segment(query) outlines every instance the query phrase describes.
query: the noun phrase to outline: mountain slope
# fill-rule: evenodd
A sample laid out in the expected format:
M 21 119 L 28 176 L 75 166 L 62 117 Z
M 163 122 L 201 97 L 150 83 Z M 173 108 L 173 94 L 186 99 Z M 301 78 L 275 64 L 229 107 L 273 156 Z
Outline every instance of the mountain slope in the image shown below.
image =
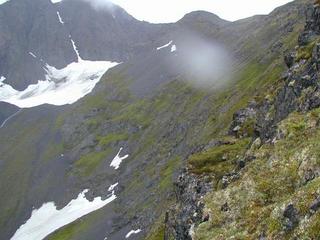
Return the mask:
M 231 238 L 244 239 L 319 239 L 319 158 L 318 143 L 319 102 L 318 98 L 319 72 L 318 64 L 319 60 L 319 3 L 307 11 L 307 20 L 304 29 L 297 39 L 299 44 L 292 51 L 288 51 L 284 58 L 288 69 L 278 80 L 273 83 L 276 87 L 270 87 L 266 92 L 255 95 L 250 104 L 235 113 L 227 135 L 217 138 L 214 144 L 205 146 L 204 150 L 190 156 L 188 160 L 188 174 L 182 173 L 177 183 L 178 198 L 176 207 L 172 208 L 166 219 L 166 232 L 177 239 L 227 239 Z M 196 193 L 192 192 L 196 186 L 200 186 Z
M 111 61 L 122 62 L 135 55 L 150 49 L 155 35 L 160 31 L 161 25 L 154 25 L 136 20 L 119 7 L 111 4 L 112 10 L 94 9 L 88 2 L 73 0 L 64 1 L 54 4 L 49 0 L 11 0 L 1 5 L 0 16 L 1 39 L 0 50 L 1 63 L 0 68 L 0 74 L 6 78 L 6 82 L 18 90 L 23 90 L 29 85 L 45 79 L 46 72 L 44 68 L 46 64 L 60 69 L 77 60 L 77 54 L 74 50 L 73 41 L 79 49 L 81 59 L 96 61 Z
M 136 55 L 149 51 L 155 46 L 153 42 L 157 39 L 165 25 L 157 24 L 152 24 L 145 22 L 140 22 L 131 16 L 121 8 L 110 3 L 109 7 L 102 8 L 97 9 L 92 7 L 85 1 L 71 0 L 61 2 L 56 6 L 65 23 L 66 27 L 79 48 L 80 55 L 83 59 L 92 60 L 105 60 L 119 62 L 123 62 Z
M 5 124 L 7 120 L 8 121 L 11 116 L 12 116 L 19 111 L 19 108 L 15 106 L 10 104 L 0 102 L 0 121 L 2 128 Z
M 302 1 L 298 1 L 268 18 L 267 24 L 263 28 L 251 27 L 254 22 L 260 22 L 261 16 L 241 22 L 228 23 L 206 13 L 192 13 L 176 24 L 170 24 L 165 32 L 155 40 L 154 47 L 131 58 L 127 61 L 108 71 L 97 85 L 93 92 L 74 104 L 62 107 L 46 106 L 23 110 L 1 130 L 0 149 L 1 163 L 3 170 L 0 174 L 0 187 L 4 197 L 0 199 L 0 238 L 9 239 L 23 223 L 30 218 L 33 207 L 38 210 L 44 203 L 54 201 L 60 210 L 85 189 L 91 189 L 87 195 L 88 200 L 101 195 L 105 200 L 109 195 L 108 186 L 118 182 L 115 192 L 117 199 L 103 208 L 55 232 L 47 239 L 104 239 L 121 239 L 132 230 L 143 229 L 139 234 L 132 235 L 132 239 L 153 238 L 163 234 L 163 225 L 153 223 L 161 222 L 168 204 L 174 202 L 173 178 L 191 154 L 198 152 L 208 145 L 215 145 L 214 140 L 228 131 L 234 112 L 244 107 L 254 94 L 262 93 L 277 81 L 279 74 L 283 71 L 282 56 L 278 53 L 294 46 L 293 39 L 297 36 L 303 25 L 303 10 L 306 4 Z M 190 31 L 199 38 L 213 44 L 225 42 L 225 48 L 235 57 L 227 70 L 232 71 L 236 77 L 221 88 L 196 88 L 192 83 L 199 81 L 200 77 L 188 70 L 181 58 L 187 52 L 188 44 L 183 41 L 184 36 L 190 35 Z M 120 165 L 119 169 L 110 168 L 110 164 L 121 148 L 120 156 L 130 155 Z M 256 39 L 262 40 L 272 32 L 272 39 L 262 46 L 256 43 Z M 75 43 L 79 43 L 80 55 L 86 58 L 80 38 L 75 35 Z M 282 43 L 275 50 L 265 51 L 277 42 Z M 173 40 L 167 48 L 155 49 Z M 204 41 L 196 41 L 197 45 L 192 45 L 196 50 Z M 290 26 L 291 31 L 280 31 L 284 26 Z M 275 15 L 285 22 L 274 22 Z M 60 9 L 62 18 L 66 19 L 65 13 Z
M 44 72 L 42 68 L 44 64 L 40 59 L 51 65 L 60 68 L 77 59 L 67 34 L 66 29 L 62 28 L 57 16 L 55 6 L 48 0 L 24 1 L 16 0 L 12 0 L 1 5 L 0 10 L 0 16 L 1 40 L 0 51 L 1 61 L 0 70 L 1 76 L 5 76 L 10 84 L 19 90 L 25 89 L 29 84 L 34 83 L 43 78 Z M 35 59 L 32 54 L 37 55 L 39 59 Z

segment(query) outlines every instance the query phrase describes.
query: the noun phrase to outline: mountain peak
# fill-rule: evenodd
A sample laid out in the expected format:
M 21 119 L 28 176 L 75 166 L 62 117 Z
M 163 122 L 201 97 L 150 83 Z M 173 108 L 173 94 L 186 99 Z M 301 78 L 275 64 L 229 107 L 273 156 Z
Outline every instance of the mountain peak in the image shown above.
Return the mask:
M 229 23 L 229 21 L 222 19 L 217 15 L 213 13 L 207 11 L 201 10 L 197 10 L 199 11 L 194 11 L 186 14 L 179 22 L 188 22 L 193 21 L 202 22 L 206 22 L 217 25 L 221 25 L 224 24 Z

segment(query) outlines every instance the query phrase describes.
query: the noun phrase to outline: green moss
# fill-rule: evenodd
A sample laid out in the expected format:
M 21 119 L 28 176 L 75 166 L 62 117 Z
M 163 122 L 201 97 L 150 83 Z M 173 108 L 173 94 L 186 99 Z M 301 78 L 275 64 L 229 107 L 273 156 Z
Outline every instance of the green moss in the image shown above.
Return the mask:
M 48 145 L 48 149 L 47 147 L 44 152 L 41 156 L 41 160 L 42 158 L 44 161 L 48 160 L 52 160 L 53 158 L 60 157 L 60 155 L 64 153 L 64 147 L 63 143 L 57 143 L 53 142 L 52 144 Z
M 131 122 L 136 124 L 144 128 L 148 127 L 152 121 L 149 114 L 148 113 L 148 106 L 151 104 L 144 100 L 141 100 L 134 103 L 128 104 L 121 109 L 119 114 L 112 119 L 113 121 L 118 122 Z
M 316 43 L 316 41 L 312 41 L 312 42 L 307 45 L 308 46 L 303 46 L 299 48 L 297 52 L 296 61 L 299 61 L 303 59 L 307 60 L 311 58 L 312 57 L 312 53 L 315 45 Z
M 97 143 L 101 146 L 106 146 L 110 144 L 111 143 L 119 142 L 120 141 L 124 141 L 128 139 L 129 137 L 130 136 L 126 133 L 111 133 L 105 136 L 98 136 L 97 139 L 99 143 Z
M 89 214 L 74 222 L 67 225 L 53 233 L 49 235 L 46 239 L 51 240 L 64 240 L 79 239 L 83 239 L 85 234 L 88 234 L 88 230 L 92 230 L 97 222 L 103 218 L 106 213 L 101 209 L 100 209 Z M 90 235 L 89 237 L 85 238 L 86 239 L 91 239 Z
M 59 115 L 56 120 L 55 125 L 55 129 L 59 129 L 63 126 L 64 122 L 64 119 L 62 115 Z
M 85 222 L 77 221 L 77 222 L 70 224 L 49 236 L 48 239 L 49 240 L 68 240 L 73 239 L 74 235 L 75 237 L 79 231 L 87 228 Z
M 190 170 L 195 173 L 200 174 L 205 172 L 215 174 L 219 178 L 225 174 L 230 171 L 235 167 L 235 163 L 237 159 L 237 156 L 241 156 L 246 150 L 250 141 L 249 139 L 244 139 L 240 140 L 235 140 L 232 142 L 220 146 L 214 147 L 204 152 L 192 155 L 189 159 L 188 162 L 190 166 Z
M 93 173 L 92 172 L 96 170 L 96 169 L 110 154 L 111 150 L 109 149 L 107 149 L 107 150 L 99 152 L 91 152 L 83 156 L 77 161 L 75 162 L 75 166 L 78 171 L 79 171 L 81 175 L 86 176 L 88 176 Z
M 267 221 L 267 230 L 269 235 L 274 235 L 278 233 L 282 230 L 283 227 L 281 222 L 280 219 L 272 218 L 271 219 Z
M 320 237 L 320 231 L 319 233 L 320 225 L 320 212 L 317 212 L 311 219 L 309 226 L 305 229 L 306 235 L 312 239 L 319 239 Z
M 157 227 L 155 227 L 151 230 L 149 234 L 145 239 L 146 240 L 163 240 L 165 235 L 165 228 L 164 223 L 158 223 L 154 225 Z
M 162 170 L 161 168 L 160 176 L 160 180 L 161 178 L 159 185 L 160 191 L 169 190 L 169 188 L 173 187 L 173 178 L 174 172 L 178 169 L 181 164 L 181 158 L 177 156 L 169 160 L 165 167 Z
M 284 207 L 292 202 L 297 209 L 302 220 L 305 216 L 309 216 L 309 208 L 316 197 L 320 186 L 320 179 L 317 178 L 309 182 L 305 182 L 304 174 L 307 169 L 319 169 L 320 165 L 317 161 L 320 145 L 318 140 L 320 136 L 320 130 L 318 124 L 320 120 L 320 109 L 316 109 L 306 114 L 298 113 L 293 113 L 285 120 L 279 124 L 279 128 L 282 138 L 277 140 L 274 144 L 264 144 L 259 148 L 250 151 L 257 159 L 250 163 L 242 170 L 240 179 L 230 184 L 227 189 L 222 189 L 211 193 L 205 198 L 206 206 L 212 217 L 208 223 L 202 223 L 196 231 L 197 239 L 220 239 L 236 238 L 243 236 L 247 239 L 257 239 L 262 231 L 266 234 L 268 239 L 292 239 L 293 236 L 298 236 L 299 239 L 317 239 L 319 236 L 317 230 L 319 227 L 319 216 L 310 218 L 307 223 L 302 223 L 294 230 L 290 232 L 283 231 L 284 227 L 283 222 L 283 215 Z M 227 202 L 231 210 L 228 212 L 221 211 L 221 206 Z M 233 232 L 236 227 L 237 233 Z M 244 153 L 240 151 L 240 156 Z
M 252 118 L 248 118 L 241 126 L 240 130 L 238 131 L 238 135 L 241 136 L 249 137 L 253 137 L 255 133 L 255 129 L 256 119 Z

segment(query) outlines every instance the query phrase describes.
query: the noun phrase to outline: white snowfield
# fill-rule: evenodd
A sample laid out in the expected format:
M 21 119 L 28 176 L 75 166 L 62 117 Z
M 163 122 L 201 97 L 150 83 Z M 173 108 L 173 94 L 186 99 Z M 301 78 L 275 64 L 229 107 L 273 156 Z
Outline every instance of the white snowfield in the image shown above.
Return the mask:
M 90 93 L 106 71 L 119 64 L 115 62 L 105 61 L 93 61 L 83 60 L 80 56 L 79 50 L 76 45 L 70 34 L 69 36 L 70 40 L 77 57 L 77 62 L 72 62 L 64 68 L 58 69 L 45 63 L 44 69 L 46 72 L 45 80 L 39 80 L 37 84 L 29 85 L 24 91 L 18 91 L 8 84 L 3 83 L 5 77 L 0 77 L 0 101 L 6 102 L 17 106 L 21 108 L 29 108 L 45 104 L 50 104 L 59 106 L 74 103 L 81 98 Z M 57 13 L 58 19 L 61 24 L 65 24 L 58 11 Z M 37 56 L 31 52 L 28 52 L 32 57 L 37 58 Z M 55 3 L 60 1 L 51 1 Z M 42 59 L 39 60 L 43 63 Z
M 129 157 L 129 155 L 126 155 L 122 157 L 120 157 L 120 154 L 123 148 L 120 148 L 119 152 L 118 153 L 114 158 L 111 163 L 110 166 L 116 168 L 114 169 L 118 169 L 120 166 L 121 162 L 125 159 Z
M 105 200 L 101 200 L 101 197 L 97 197 L 91 202 L 86 199 L 85 194 L 89 190 L 85 190 L 78 195 L 77 199 L 72 200 L 69 204 L 60 210 L 57 210 L 55 203 L 52 202 L 44 204 L 41 208 L 33 211 L 31 216 L 29 220 L 19 228 L 11 239 L 12 240 L 41 240 L 50 234 L 62 227 L 71 223 L 84 216 L 105 206 L 117 198 L 113 190 L 111 196 Z
M 62 69 L 57 69 L 54 67 L 46 65 L 46 72 L 47 70 L 46 80 L 42 81 L 41 80 L 36 84 L 29 85 L 25 90 L 21 91 L 16 90 L 8 84 L 0 83 L 0 101 L 7 102 L 22 108 L 28 108 L 45 104 L 49 104 L 61 106 L 67 104 L 72 104 L 92 91 L 95 86 L 99 81 L 103 74 L 109 69 L 117 65 L 118 63 L 106 61 L 92 61 L 80 60 L 80 61 L 72 63 Z
M 141 229 L 136 229 L 138 230 L 132 230 L 128 233 L 127 234 L 125 237 L 126 239 L 130 237 L 131 235 L 140 233 L 141 231 Z

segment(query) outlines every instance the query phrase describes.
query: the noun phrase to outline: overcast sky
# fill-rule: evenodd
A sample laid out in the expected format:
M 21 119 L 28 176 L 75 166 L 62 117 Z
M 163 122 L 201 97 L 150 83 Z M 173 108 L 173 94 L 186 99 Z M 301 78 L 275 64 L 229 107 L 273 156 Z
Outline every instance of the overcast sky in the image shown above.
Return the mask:
M 174 22 L 180 19 L 187 13 L 197 10 L 205 10 L 219 15 L 221 18 L 232 21 L 252 16 L 258 14 L 267 14 L 277 7 L 292 1 L 289 0 L 111 0 L 113 2 L 121 6 L 137 19 L 156 23 L 163 22 Z M 109 1 L 110 0 L 91 0 L 89 1 L 101 3 Z M 4 2 L 9 0 L 0 0 L 0 4 Z M 62 0 L 52 0 L 54 3 Z
M 205 10 L 219 15 L 221 18 L 232 21 L 244 18 L 258 14 L 267 14 L 277 7 L 292 1 L 288 0 L 111 0 L 126 9 L 132 15 L 140 20 L 145 20 L 151 22 L 175 22 L 185 15 L 186 13 L 197 10 Z

